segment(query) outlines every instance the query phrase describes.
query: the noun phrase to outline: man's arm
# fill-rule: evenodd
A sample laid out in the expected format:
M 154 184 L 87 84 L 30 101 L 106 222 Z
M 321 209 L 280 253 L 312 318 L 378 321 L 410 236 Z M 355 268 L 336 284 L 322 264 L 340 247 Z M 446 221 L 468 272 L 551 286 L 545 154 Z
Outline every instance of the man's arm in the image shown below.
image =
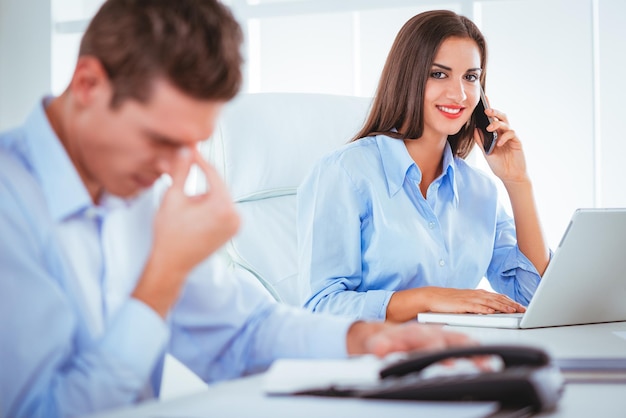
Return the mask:
M 373 353 L 381 356 L 394 351 L 409 351 L 451 346 L 471 343 L 468 338 L 462 335 L 445 332 L 438 326 L 420 325 L 415 323 L 399 325 L 379 322 L 354 322 L 351 318 L 321 313 L 314 313 L 276 302 L 253 275 L 243 270 L 230 270 L 216 257 L 211 257 L 190 275 L 183 290 L 181 298 L 170 314 L 171 330 L 172 334 L 170 352 L 208 382 L 232 378 L 264 370 L 274 361 L 281 358 L 343 358 L 355 354 Z
M 145 268 L 132 296 L 148 305 L 164 318 L 178 298 L 188 275 L 196 266 L 220 247 L 235 234 L 239 226 L 239 218 L 225 186 L 214 168 L 204 161 L 197 151 L 183 148 L 177 156 L 171 174 L 173 182 L 165 194 L 160 208 L 155 218 L 153 247 Z M 205 193 L 197 196 L 186 196 L 184 189 L 185 182 L 190 169 L 195 162 L 205 174 L 210 189 Z

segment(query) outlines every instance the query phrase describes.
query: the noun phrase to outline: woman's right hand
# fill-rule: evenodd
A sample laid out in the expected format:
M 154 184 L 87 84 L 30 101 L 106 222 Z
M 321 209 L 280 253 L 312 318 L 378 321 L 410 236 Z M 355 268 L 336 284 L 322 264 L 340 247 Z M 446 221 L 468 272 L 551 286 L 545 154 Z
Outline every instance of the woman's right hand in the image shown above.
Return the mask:
M 412 289 L 397 291 L 392 295 L 387 308 L 387 321 L 402 322 L 415 319 L 420 312 L 463 313 L 477 313 L 486 314 L 498 312 L 508 313 L 525 312 L 526 308 L 505 295 L 480 289 L 461 289 L 437 287 L 424 287 Z

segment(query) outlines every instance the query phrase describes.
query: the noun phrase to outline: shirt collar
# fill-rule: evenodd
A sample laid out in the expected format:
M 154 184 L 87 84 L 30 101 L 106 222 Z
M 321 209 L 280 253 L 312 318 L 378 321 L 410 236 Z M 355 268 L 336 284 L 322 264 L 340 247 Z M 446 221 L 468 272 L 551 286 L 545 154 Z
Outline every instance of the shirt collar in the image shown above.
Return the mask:
M 455 206 L 458 206 L 459 199 L 458 190 L 456 179 L 456 162 L 451 149 L 450 145 L 447 141 L 446 143 L 443 156 L 442 171 L 442 177 L 448 176 L 449 182 L 452 188 Z
M 49 123 L 45 109 L 53 97 L 45 97 L 35 108 L 28 117 L 24 126 L 25 136 L 33 170 L 41 186 L 52 218 L 57 221 L 61 221 L 88 209 L 94 206 L 91 198 L 75 167 L 62 144 Z M 107 208 L 117 207 L 126 204 L 123 200 L 110 195 L 103 197 L 102 201 Z
M 380 154 L 389 194 L 391 196 L 395 195 L 403 186 L 407 174 L 412 166 L 418 167 L 409 154 L 404 143 L 401 139 L 392 138 L 385 135 L 377 135 L 376 140 Z M 417 175 L 417 178 L 411 179 L 417 182 L 421 181 L 421 173 L 418 168 L 417 170 L 410 170 L 412 175 Z
M 409 154 L 404 143 L 401 139 L 392 138 L 385 135 L 377 135 L 376 140 L 380 153 L 385 177 L 387 182 L 388 192 L 390 196 L 394 195 L 402 188 L 406 178 L 408 177 L 417 183 L 421 181 L 422 176 L 421 171 Z M 458 205 L 458 191 L 455 176 L 456 167 L 455 160 L 450 145 L 446 141 L 443 157 L 443 173 L 442 177 L 448 176 L 453 191 L 455 203 Z

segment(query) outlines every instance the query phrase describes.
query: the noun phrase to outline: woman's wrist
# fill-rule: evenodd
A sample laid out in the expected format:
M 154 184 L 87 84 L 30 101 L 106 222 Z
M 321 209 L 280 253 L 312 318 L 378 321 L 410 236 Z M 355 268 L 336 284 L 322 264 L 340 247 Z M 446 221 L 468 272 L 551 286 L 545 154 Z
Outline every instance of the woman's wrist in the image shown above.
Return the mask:
M 532 189 L 532 184 L 530 178 L 526 175 L 523 176 L 516 179 L 510 179 L 502 181 L 506 189 L 509 191 L 521 189 Z
M 419 312 L 426 312 L 430 310 L 429 294 L 431 287 L 423 287 L 419 288 L 416 288 L 398 291 L 394 292 L 390 299 L 387 307 L 386 318 L 388 321 L 395 322 L 405 322 L 415 318 Z

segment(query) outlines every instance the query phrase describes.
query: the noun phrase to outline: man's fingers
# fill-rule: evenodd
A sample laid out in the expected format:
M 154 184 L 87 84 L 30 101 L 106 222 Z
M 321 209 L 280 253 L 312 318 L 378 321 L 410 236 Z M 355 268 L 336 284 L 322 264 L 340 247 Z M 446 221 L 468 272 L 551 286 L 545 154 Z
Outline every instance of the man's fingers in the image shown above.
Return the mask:
M 215 168 L 204 159 L 197 150 L 193 150 L 194 156 L 193 160 L 198 166 L 205 176 L 205 178 L 207 185 L 207 192 L 212 190 L 214 191 L 219 190 L 217 191 L 226 192 L 226 188 L 221 177 Z
M 369 344 L 368 351 L 373 353 L 378 356 L 382 357 L 394 352 L 404 351 L 427 350 L 435 350 L 442 349 L 453 346 L 459 346 L 476 345 L 477 343 L 464 334 L 442 330 L 442 326 L 411 323 L 401 325 L 397 325 L 392 329 L 388 329 L 371 338 Z
M 193 161 L 193 157 L 191 149 L 187 147 L 182 147 L 177 153 L 176 158 L 174 158 L 170 175 L 172 179 L 172 188 L 183 191 L 185 184 L 187 178 Z
M 457 332 L 445 331 L 444 336 L 447 346 L 474 346 L 479 345 L 479 342 L 470 338 L 468 335 Z

